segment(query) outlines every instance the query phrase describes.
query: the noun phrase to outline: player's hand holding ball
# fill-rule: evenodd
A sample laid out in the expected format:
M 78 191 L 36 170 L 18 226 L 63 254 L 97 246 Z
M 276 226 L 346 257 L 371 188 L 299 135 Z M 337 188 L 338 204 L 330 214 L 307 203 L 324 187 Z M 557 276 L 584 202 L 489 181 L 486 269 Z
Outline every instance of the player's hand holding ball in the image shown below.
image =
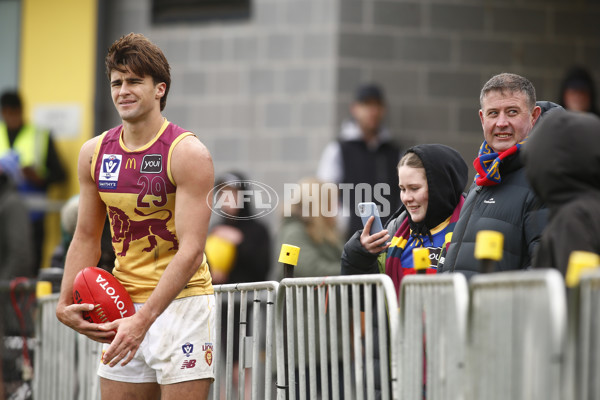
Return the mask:
M 110 273 L 102 269 L 95 267 L 87 267 L 80 271 L 76 276 L 73 283 L 73 303 L 80 305 L 88 305 L 89 308 L 81 310 L 83 318 L 87 321 L 94 324 L 101 324 L 111 322 L 123 318 L 132 316 L 135 312 L 133 303 L 129 295 L 125 289 L 115 277 Z M 108 342 L 111 340 L 99 340 Z M 98 340 L 96 337 L 91 338 Z

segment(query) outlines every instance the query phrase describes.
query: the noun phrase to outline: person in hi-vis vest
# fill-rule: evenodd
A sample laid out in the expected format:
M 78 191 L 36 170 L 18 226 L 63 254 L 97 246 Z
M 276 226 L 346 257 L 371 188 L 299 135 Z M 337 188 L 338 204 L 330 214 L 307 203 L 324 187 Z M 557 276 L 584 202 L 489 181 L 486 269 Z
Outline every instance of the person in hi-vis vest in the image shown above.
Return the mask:
M 63 182 L 66 177 L 66 173 L 60 161 L 50 132 L 25 122 L 23 115 L 23 108 L 21 98 L 17 92 L 4 92 L 0 99 L 2 119 L 0 123 L 0 157 L 3 161 L 3 165 L 13 165 L 11 174 L 21 194 L 27 199 L 42 199 L 41 206 L 39 201 L 28 201 L 27 204 L 37 204 L 31 207 L 30 214 L 32 225 L 36 270 L 40 268 L 44 233 L 44 210 L 43 206 L 47 188 L 49 184 Z

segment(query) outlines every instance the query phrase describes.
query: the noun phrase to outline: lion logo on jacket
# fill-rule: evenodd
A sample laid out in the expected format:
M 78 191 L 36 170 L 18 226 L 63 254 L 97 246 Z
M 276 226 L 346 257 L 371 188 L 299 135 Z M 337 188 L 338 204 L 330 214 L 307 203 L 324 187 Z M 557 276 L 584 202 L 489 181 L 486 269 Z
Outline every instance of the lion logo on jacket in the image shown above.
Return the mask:
M 137 240 L 147 239 L 150 245 L 142 250 L 145 252 L 151 252 L 157 245 L 156 235 L 166 241 L 170 241 L 172 246 L 169 250 L 178 250 L 178 241 L 176 237 L 167 227 L 167 223 L 172 217 L 171 211 L 167 210 L 160 210 L 145 214 L 139 210 L 134 208 L 135 214 L 144 217 L 148 217 L 154 214 L 161 213 L 167 213 L 166 218 L 148 218 L 140 220 L 136 220 L 130 219 L 126 213 L 117 207 L 109 206 L 108 212 L 113 232 L 112 243 L 118 243 L 122 242 L 122 251 L 116 254 L 122 257 L 126 255 L 131 242 Z

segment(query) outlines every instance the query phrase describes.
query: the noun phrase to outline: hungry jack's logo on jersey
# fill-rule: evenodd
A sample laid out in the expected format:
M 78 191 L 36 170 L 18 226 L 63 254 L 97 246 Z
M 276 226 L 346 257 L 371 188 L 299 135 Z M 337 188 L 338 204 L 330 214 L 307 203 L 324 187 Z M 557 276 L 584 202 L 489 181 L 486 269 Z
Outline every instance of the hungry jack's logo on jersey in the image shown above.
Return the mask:
M 122 155 L 104 154 L 102 158 L 101 168 L 100 170 L 98 186 L 101 189 L 116 189 L 122 160 Z

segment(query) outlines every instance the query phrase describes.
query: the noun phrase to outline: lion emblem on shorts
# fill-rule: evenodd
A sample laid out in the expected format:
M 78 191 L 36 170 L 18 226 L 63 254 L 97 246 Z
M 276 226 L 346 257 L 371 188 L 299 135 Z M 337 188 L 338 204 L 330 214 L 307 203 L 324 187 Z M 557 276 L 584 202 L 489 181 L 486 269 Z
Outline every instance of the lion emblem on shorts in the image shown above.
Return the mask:
M 116 207 L 108 206 L 108 212 L 113 232 L 112 243 L 118 243 L 122 242 L 122 251 L 116 254 L 119 256 L 125 256 L 129 248 L 131 242 L 135 240 L 147 239 L 150 245 L 142 250 L 145 252 L 151 252 L 157 245 L 156 235 L 164 240 L 172 243 L 172 247 L 168 250 L 178 250 L 178 241 L 174 234 L 170 232 L 167 226 L 167 222 L 172 218 L 172 214 L 170 210 L 160 210 L 145 214 L 139 210 L 134 208 L 134 212 L 139 216 L 146 217 L 159 213 L 167 213 L 166 218 L 147 218 L 139 221 L 130 219 L 125 212 Z
M 207 349 L 205 353 L 205 360 L 208 365 L 211 366 L 213 360 L 213 356 L 212 351 L 211 349 Z

